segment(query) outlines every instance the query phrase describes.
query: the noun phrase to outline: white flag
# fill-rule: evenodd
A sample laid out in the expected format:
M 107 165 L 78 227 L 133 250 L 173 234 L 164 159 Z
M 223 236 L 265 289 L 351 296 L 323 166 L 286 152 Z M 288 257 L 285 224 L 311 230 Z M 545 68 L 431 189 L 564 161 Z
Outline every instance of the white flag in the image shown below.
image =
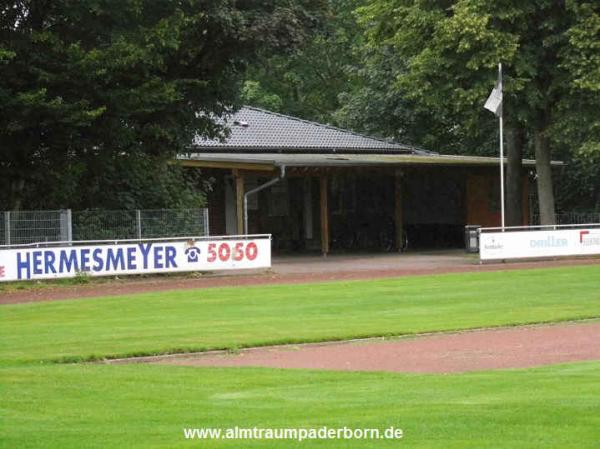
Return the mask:
M 497 83 L 496 87 L 492 91 L 489 96 L 484 106 L 484 108 L 492 112 L 497 116 L 501 115 L 502 102 L 503 98 L 502 87 L 500 83 Z

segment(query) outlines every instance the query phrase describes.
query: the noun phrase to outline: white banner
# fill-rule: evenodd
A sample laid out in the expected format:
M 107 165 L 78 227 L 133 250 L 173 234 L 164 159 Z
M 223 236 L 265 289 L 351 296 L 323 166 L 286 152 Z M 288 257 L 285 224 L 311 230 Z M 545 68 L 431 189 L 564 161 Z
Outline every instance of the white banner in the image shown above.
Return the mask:
M 578 229 L 525 231 L 481 232 L 479 247 L 481 260 L 532 258 L 590 255 L 600 254 L 600 228 L 582 228 Z
M 39 248 L 25 248 L 0 250 L 0 281 L 32 280 L 74 277 L 78 274 L 83 273 L 93 276 L 98 276 L 195 271 L 205 271 L 267 268 L 271 266 L 271 249 L 270 238 L 235 239 L 156 241 L 134 243 L 70 246 Z

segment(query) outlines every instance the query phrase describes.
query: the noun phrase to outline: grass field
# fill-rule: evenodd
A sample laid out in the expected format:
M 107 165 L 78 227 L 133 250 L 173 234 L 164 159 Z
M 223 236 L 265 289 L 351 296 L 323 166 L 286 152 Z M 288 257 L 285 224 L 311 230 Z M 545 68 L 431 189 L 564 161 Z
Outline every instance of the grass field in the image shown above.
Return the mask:
M 241 447 L 462 448 L 592 448 L 600 435 L 600 361 L 530 369 L 448 375 L 416 375 L 235 368 L 226 369 L 140 365 L 56 364 L 47 361 L 72 360 L 214 348 L 229 348 L 292 341 L 316 341 L 374 335 L 388 335 L 600 317 L 600 268 L 596 266 L 553 269 L 461 274 L 339 283 L 182 291 L 98 299 L 0 306 L 1 411 L 0 448 L 237 448 Z M 402 441 L 213 441 L 184 440 L 182 427 L 239 427 L 386 427 L 393 425 L 405 431 Z
M 48 366 L 5 369 L 4 378 L 2 431 L 5 448 L 109 449 L 138 448 L 347 448 L 535 448 L 586 449 L 596 447 L 600 426 L 600 363 L 581 363 L 570 365 L 524 370 L 489 372 L 458 375 L 407 375 L 384 373 L 351 373 L 254 369 L 213 369 L 165 366 Z M 322 426 L 384 428 L 392 425 L 404 429 L 405 435 L 401 441 L 365 440 L 327 441 L 204 441 L 184 439 L 182 427 L 318 427 Z
M 74 360 L 262 345 L 267 344 L 343 339 L 368 336 L 391 335 L 579 319 L 600 316 L 600 266 L 482 273 L 470 273 L 380 280 L 298 285 L 175 291 L 100 299 L 7 305 L 2 307 L 1 358 L 4 362 L 21 362 L 64 358 Z

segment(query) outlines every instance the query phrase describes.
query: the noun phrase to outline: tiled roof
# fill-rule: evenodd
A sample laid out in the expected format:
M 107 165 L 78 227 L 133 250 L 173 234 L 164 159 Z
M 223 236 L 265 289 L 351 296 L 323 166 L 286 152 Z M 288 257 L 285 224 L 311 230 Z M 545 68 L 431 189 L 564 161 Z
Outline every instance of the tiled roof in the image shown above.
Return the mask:
M 311 153 L 348 152 L 391 153 L 412 153 L 414 148 L 404 145 L 390 142 L 380 139 L 365 136 L 337 128 L 276 113 L 253 107 L 245 106 L 226 120 L 227 127 L 231 130 L 230 136 L 223 142 L 217 140 L 205 139 L 198 137 L 194 140 L 192 151 L 205 152 L 225 151 L 229 152 L 238 150 L 246 152 L 302 152 Z

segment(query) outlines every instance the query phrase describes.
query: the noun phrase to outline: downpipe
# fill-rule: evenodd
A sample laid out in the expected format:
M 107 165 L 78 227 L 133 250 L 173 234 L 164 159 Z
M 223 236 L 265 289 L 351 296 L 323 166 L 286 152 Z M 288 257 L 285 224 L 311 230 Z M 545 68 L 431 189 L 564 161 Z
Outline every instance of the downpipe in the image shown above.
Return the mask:
M 249 196 L 257 193 L 262 190 L 267 188 L 279 182 L 285 178 L 286 173 L 286 169 L 285 165 L 279 166 L 280 172 L 279 176 L 249 191 L 244 194 L 243 206 L 244 212 L 244 234 L 248 234 L 248 210 L 247 205 Z

